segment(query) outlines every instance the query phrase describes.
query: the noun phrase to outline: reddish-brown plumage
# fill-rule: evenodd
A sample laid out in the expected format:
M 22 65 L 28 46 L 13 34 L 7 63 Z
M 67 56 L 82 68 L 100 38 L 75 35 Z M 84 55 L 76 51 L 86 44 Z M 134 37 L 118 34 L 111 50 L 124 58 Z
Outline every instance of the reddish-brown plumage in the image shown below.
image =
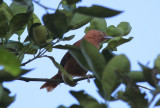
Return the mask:
M 82 68 L 80 66 L 76 61 L 69 53 L 70 52 L 67 52 L 62 59 L 60 64 L 64 67 L 64 70 L 65 68 L 67 72 L 73 76 L 82 76 L 86 75 L 87 71 L 86 71 Z M 90 30 L 90 32 L 89 30 L 83 38 L 94 45 L 98 50 L 99 48 L 99 44 L 105 40 L 106 40 L 106 36 L 108 36 L 103 32 L 95 30 Z M 47 82 L 45 84 L 41 86 L 41 90 L 42 88 L 46 88 L 48 92 L 52 90 L 58 85 L 57 83 Z M 61 73 L 61 71 L 58 71 L 58 73 L 50 79 L 63 79 Z M 80 47 L 81 40 L 77 41 L 77 42 L 72 45 L 74 45 L 78 47 Z

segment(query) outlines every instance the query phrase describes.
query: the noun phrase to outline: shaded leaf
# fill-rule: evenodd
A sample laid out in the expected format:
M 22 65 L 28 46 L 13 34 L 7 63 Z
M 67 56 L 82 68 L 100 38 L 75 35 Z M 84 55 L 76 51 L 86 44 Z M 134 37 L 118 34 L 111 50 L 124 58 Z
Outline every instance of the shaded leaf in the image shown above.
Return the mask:
M 19 5 L 14 2 L 14 1 L 10 4 L 10 8 L 14 16 L 15 15 L 21 13 L 26 13 L 27 11 L 27 7 L 25 6 Z
M 105 99 L 106 99 L 106 95 L 103 89 L 101 81 L 100 81 L 97 79 L 95 79 L 94 82 L 95 83 L 97 88 L 98 88 L 98 92 L 101 97 Z
M 9 25 L 8 24 L 9 22 L 13 16 L 13 15 L 9 7 L 8 6 L 4 1 L 1 5 L 0 3 L 0 37 L 5 37 L 6 36 L 8 31 L 9 31 Z
M 159 73 L 160 71 L 160 55 L 158 55 L 158 56 L 154 62 L 154 68 L 155 66 L 158 70 Z
M 96 17 L 104 17 L 102 18 L 107 17 L 105 18 L 110 17 L 120 14 L 122 11 L 120 11 L 114 10 L 109 8 L 96 5 L 91 6 L 93 7 L 79 7 L 75 10 L 78 12 L 82 14 L 83 14 Z
M 156 87 L 157 82 L 158 84 L 158 79 L 157 79 L 153 70 L 148 67 L 141 64 L 141 63 L 137 63 L 141 66 L 141 68 L 144 70 L 142 71 L 145 79 L 148 83 L 154 87 Z
M 8 89 L 2 87 L 2 84 L 0 84 L 1 91 L 0 94 L 0 102 L 1 108 L 6 108 L 15 100 L 15 96 L 11 96 L 13 97 L 9 96 L 10 92 Z
M 36 54 L 37 53 L 37 49 L 32 45 L 29 43 L 25 44 L 24 45 L 24 46 L 22 50 L 25 54 Z
M 67 26 L 67 30 L 72 30 L 77 29 L 83 26 L 91 21 L 93 17 L 85 15 L 79 13 L 75 13 L 73 16 L 72 20 L 70 22 Z
M 22 13 L 15 15 L 11 20 L 10 25 L 9 23 L 10 28 L 10 32 L 12 33 L 16 33 L 14 32 L 24 29 L 26 24 L 27 24 L 28 21 L 31 14 L 32 13 Z
M 144 77 L 143 72 L 139 71 L 132 71 L 129 73 L 129 77 L 132 81 L 137 82 L 142 82 L 146 81 Z
M 5 81 L 10 81 L 14 80 L 18 77 L 20 77 L 20 76 L 25 74 L 32 70 L 33 69 L 26 69 L 28 70 L 25 69 L 21 69 L 20 73 L 18 74 L 20 75 L 14 76 L 8 72 L 3 70 L 0 71 L 0 82 Z
M 160 100 L 159 99 L 156 103 L 156 106 L 160 106 Z
M 102 75 L 103 69 L 104 71 L 105 63 L 106 63 L 104 58 L 103 55 L 100 54 L 97 48 L 92 45 L 92 44 L 87 41 L 83 39 L 81 43 L 81 50 L 91 70 L 96 76 L 99 80 L 100 79 Z
M 0 65 L 4 66 L 4 70 L 10 73 L 11 75 L 16 76 L 20 74 L 20 63 L 18 59 L 17 59 L 15 55 L 6 50 L 1 48 L 0 51 L 1 54 L 0 59 Z
M 81 1 L 82 0 L 65 0 L 67 1 L 67 5 L 68 3 L 69 5 L 77 3 Z
M 125 55 L 116 55 L 118 56 L 114 56 L 109 62 L 106 66 L 103 73 L 102 78 L 102 85 L 104 89 L 104 90 L 108 97 L 109 97 L 116 87 L 120 84 L 120 80 L 119 75 L 123 75 L 123 76 L 128 74 L 130 70 L 130 63 L 128 59 Z
M 13 1 L 19 5 L 25 6 L 29 6 L 32 5 L 32 0 L 15 0 Z
M 70 106 L 70 108 L 84 108 L 80 105 L 72 104 L 74 105 Z
M 90 26 L 85 28 L 85 33 L 86 33 L 90 30 L 99 30 L 105 32 L 107 27 L 107 24 L 105 18 L 93 18 L 90 22 Z
M 90 96 L 83 91 L 77 91 L 79 92 L 71 91 L 70 92 L 79 102 L 82 107 L 87 108 L 105 108 L 107 107 L 103 104 L 98 103 L 98 101 L 94 99 L 94 98 Z
M 77 83 L 75 82 L 73 82 L 73 78 L 72 75 L 69 74 L 60 64 L 56 62 L 54 58 L 50 56 L 45 56 L 47 57 L 51 60 L 56 67 L 62 72 L 62 77 L 65 83 L 69 85 L 70 86 L 76 86 Z
M 76 35 L 70 35 L 72 36 L 65 37 L 61 40 L 63 41 L 68 41 L 72 40 L 75 36 Z
M 128 37 L 130 38 L 126 39 L 121 36 L 120 37 L 116 37 L 108 41 L 108 44 L 107 48 L 111 50 L 116 51 L 118 49 L 116 47 L 127 42 L 131 41 L 133 38 L 134 37 Z
M 70 53 L 81 67 L 86 70 L 89 71 L 87 70 L 91 70 L 90 69 L 85 58 L 82 53 L 80 49 L 80 48 L 77 47 L 72 45 L 67 45 L 63 46 L 61 45 L 57 45 L 53 47 L 55 48 L 64 49 L 68 49 Z
M 114 54 L 111 52 L 113 51 L 111 51 L 106 48 L 105 47 L 102 51 L 102 53 L 106 61 L 107 64 L 110 60 L 110 59 L 114 57 Z
M 147 95 L 145 93 L 141 93 L 140 90 L 132 85 L 132 87 L 127 87 L 125 92 L 120 91 L 119 93 L 118 91 L 118 98 L 123 100 L 127 102 L 127 103 L 131 105 L 131 108 L 146 108 L 147 107 L 147 103 L 148 103 L 147 99 L 145 99 L 145 95 Z
M 45 14 L 43 17 L 43 21 L 48 30 L 52 32 L 52 33 L 56 35 L 60 38 L 62 38 L 63 35 L 65 31 L 67 24 L 67 19 L 66 21 L 67 18 L 65 14 L 59 11 L 55 11 L 57 12 L 54 14 Z

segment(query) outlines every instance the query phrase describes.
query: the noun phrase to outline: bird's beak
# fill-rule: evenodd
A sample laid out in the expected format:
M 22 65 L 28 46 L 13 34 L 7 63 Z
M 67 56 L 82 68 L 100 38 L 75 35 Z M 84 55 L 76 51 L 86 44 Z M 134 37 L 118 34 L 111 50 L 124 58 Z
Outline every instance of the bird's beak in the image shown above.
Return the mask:
M 104 36 L 105 39 L 114 39 L 114 37 L 108 36 Z

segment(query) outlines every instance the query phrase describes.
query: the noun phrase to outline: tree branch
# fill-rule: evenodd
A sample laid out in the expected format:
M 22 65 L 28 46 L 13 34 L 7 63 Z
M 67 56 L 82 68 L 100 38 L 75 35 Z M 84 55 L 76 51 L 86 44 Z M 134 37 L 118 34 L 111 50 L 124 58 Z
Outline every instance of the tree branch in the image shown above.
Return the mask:
M 32 1 L 40 6 L 46 10 L 51 10 L 55 11 L 57 10 L 46 6 L 45 6 L 38 1 L 34 0 L 32 0 Z
M 60 83 L 64 83 L 64 81 L 60 79 L 53 79 L 39 78 L 29 78 L 25 77 L 21 77 L 15 80 L 27 81 L 25 82 L 33 81 L 46 82 Z M 76 82 L 88 79 L 93 78 L 95 78 L 95 76 L 91 75 L 87 76 L 85 76 L 81 78 L 75 79 L 74 78 L 73 82 Z

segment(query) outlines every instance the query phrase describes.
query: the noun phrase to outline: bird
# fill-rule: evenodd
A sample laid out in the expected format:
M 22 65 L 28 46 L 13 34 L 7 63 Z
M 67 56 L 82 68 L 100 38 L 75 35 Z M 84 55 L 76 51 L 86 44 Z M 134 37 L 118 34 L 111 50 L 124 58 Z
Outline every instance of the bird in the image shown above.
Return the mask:
M 75 76 L 85 76 L 87 73 L 87 71 L 82 68 L 72 56 L 68 51 L 63 57 L 60 63 L 63 67 L 70 75 Z M 85 35 L 84 37 L 73 44 L 74 46 L 79 47 L 80 47 L 80 46 L 82 39 L 88 40 L 87 41 L 89 42 L 98 49 L 100 49 L 99 46 L 102 42 L 108 39 L 112 39 L 112 37 L 108 36 L 107 35 L 105 32 L 98 30 L 89 30 Z M 58 83 L 48 82 L 44 83 L 40 88 L 40 89 L 47 88 L 45 89 L 49 92 L 51 91 L 59 85 Z M 62 76 L 62 72 L 59 70 L 57 74 L 50 79 L 61 79 L 63 80 Z

